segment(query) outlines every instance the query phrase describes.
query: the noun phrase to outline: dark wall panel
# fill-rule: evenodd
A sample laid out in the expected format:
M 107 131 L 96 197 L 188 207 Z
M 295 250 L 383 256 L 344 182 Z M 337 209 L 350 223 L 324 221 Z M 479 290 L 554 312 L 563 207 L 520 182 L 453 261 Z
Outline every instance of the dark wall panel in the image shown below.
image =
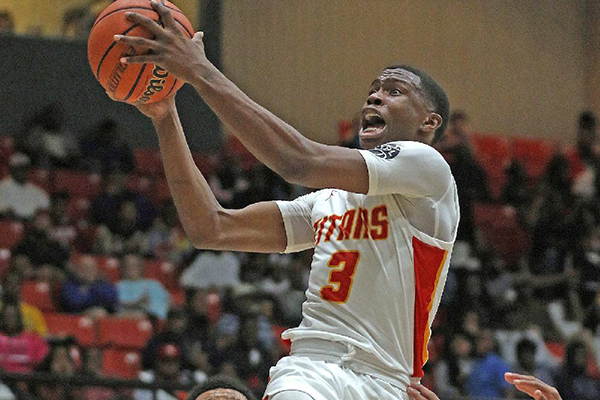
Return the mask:
M 84 135 L 100 120 L 107 117 L 117 120 L 121 131 L 131 145 L 137 147 L 157 147 L 158 143 L 151 123 L 132 106 L 113 102 L 106 95 L 95 79 L 88 64 L 86 42 L 7 36 L 0 36 L 0 97 L 2 104 L 0 111 L 0 134 L 19 135 L 23 130 L 25 121 L 49 103 L 56 102 L 62 105 L 66 112 L 66 127 L 78 135 Z M 177 102 L 182 120 L 190 145 L 194 151 L 212 152 L 221 149 L 222 139 L 218 121 L 190 85 L 185 85 L 177 95 Z

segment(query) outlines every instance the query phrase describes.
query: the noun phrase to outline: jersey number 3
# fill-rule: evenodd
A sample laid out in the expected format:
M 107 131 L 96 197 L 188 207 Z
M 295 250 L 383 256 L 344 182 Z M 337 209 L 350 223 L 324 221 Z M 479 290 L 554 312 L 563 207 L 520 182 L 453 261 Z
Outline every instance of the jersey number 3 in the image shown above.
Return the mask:
M 345 303 L 348 299 L 353 283 L 353 279 L 360 256 L 359 251 L 339 251 L 334 253 L 328 262 L 329 268 L 336 268 L 331 271 L 329 277 L 329 284 L 322 287 L 320 291 L 322 298 L 328 301 L 339 303 Z

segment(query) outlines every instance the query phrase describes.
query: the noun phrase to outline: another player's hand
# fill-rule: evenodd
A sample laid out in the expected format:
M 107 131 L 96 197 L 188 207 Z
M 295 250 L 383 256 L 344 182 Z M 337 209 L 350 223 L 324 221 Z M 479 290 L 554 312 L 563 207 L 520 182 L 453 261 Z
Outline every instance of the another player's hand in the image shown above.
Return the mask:
M 409 396 L 409 399 L 414 400 L 440 400 L 438 396 L 435 393 L 419 383 L 410 383 L 407 388 L 407 392 Z
M 175 93 L 161 100 L 154 103 L 147 104 L 143 103 L 135 103 L 133 104 L 140 112 L 153 120 L 157 121 L 162 119 L 168 114 L 170 110 L 175 108 Z M 110 93 L 106 91 L 107 95 L 114 101 L 122 102 L 122 100 L 117 99 Z
M 515 386 L 518 390 L 527 394 L 536 400 L 562 400 L 556 388 L 555 388 L 532 376 L 513 373 L 505 373 L 505 380 Z
M 164 27 L 150 18 L 134 12 L 126 12 L 127 19 L 144 27 L 154 35 L 153 39 L 131 36 L 115 35 L 115 41 L 136 47 L 151 49 L 151 54 L 124 57 L 121 61 L 128 64 L 136 64 L 151 63 L 159 65 L 177 78 L 190 82 L 198 68 L 208 62 L 205 55 L 202 32 L 197 32 L 191 40 L 179 28 L 169 8 L 153 0 L 150 4 L 160 16 Z

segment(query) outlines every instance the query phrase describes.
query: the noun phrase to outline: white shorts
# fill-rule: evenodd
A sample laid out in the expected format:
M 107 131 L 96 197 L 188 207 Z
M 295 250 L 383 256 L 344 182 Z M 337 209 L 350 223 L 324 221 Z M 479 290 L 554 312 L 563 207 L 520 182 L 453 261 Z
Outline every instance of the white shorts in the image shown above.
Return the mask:
M 293 390 L 304 392 L 315 400 L 408 400 L 408 395 L 403 389 L 384 380 L 370 375 L 355 372 L 338 364 L 322 361 L 316 361 L 307 357 L 291 355 L 283 358 L 275 366 L 270 369 L 270 381 L 265 392 L 265 400 L 282 391 Z

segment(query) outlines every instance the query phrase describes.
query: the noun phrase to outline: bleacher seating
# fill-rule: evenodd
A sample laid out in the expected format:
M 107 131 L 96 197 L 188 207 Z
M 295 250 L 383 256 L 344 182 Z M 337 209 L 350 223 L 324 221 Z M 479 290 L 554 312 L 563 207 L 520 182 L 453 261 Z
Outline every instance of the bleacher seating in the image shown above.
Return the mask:
M 502 189 L 506 181 L 505 173 L 505 169 L 510 160 L 510 141 L 504 136 L 493 134 L 474 134 L 470 136 L 473 146 L 475 155 L 477 159 L 486 173 L 488 178 L 488 184 L 493 197 L 496 198 L 500 195 Z
M 66 170 L 58 170 L 54 172 L 53 181 L 52 192 L 64 192 L 68 193 L 72 196 L 79 196 L 88 198 L 92 198 L 100 193 L 102 186 L 102 180 L 99 174 L 92 174 L 85 172 L 77 172 Z
M 511 138 L 511 148 L 512 158 L 523 166 L 533 186 L 544 172 L 547 165 L 554 153 L 555 149 L 551 142 L 540 138 L 516 137 Z
M 141 357 L 138 352 L 131 350 L 112 348 L 108 348 L 103 351 L 103 369 L 106 376 L 128 379 L 133 379 L 137 378 L 139 373 L 141 370 Z
M 50 335 L 61 337 L 74 336 L 80 346 L 93 346 L 97 344 L 97 331 L 95 323 L 93 319 L 84 315 L 73 315 L 58 313 L 48 313 L 44 315 L 48 329 Z
M 154 279 L 160 282 L 167 289 L 175 288 L 179 285 L 176 279 L 176 270 L 173 264 L 169 262 L 150 260 L 145 261 L 145 277 L 149 279 Z
M 0 248 L 0 280 L 1 280 L 7 270 L 9 269 L 10 265 L 11 255 L 11 251 L 7 249 Z
M 11 249 L 22 240 L 24 232 L 24 227 L 23 223 L 16 221 L 4 220 L 0 222 L 0 248 Z
M 55 303 L 50 285 L 46 282 L 27 281 L 22 284 L 21 297 L 22 301 L 38 308 L 44 312 L 53 312 L 58 310 Z
M 152 324 L 148 320 L 131 318 L 124 318 L 109 316 L 98 319 L 98 345 L 105 346 L 117 347 L 125 349 L 142 349 L 151 336 L 153 332 Z

